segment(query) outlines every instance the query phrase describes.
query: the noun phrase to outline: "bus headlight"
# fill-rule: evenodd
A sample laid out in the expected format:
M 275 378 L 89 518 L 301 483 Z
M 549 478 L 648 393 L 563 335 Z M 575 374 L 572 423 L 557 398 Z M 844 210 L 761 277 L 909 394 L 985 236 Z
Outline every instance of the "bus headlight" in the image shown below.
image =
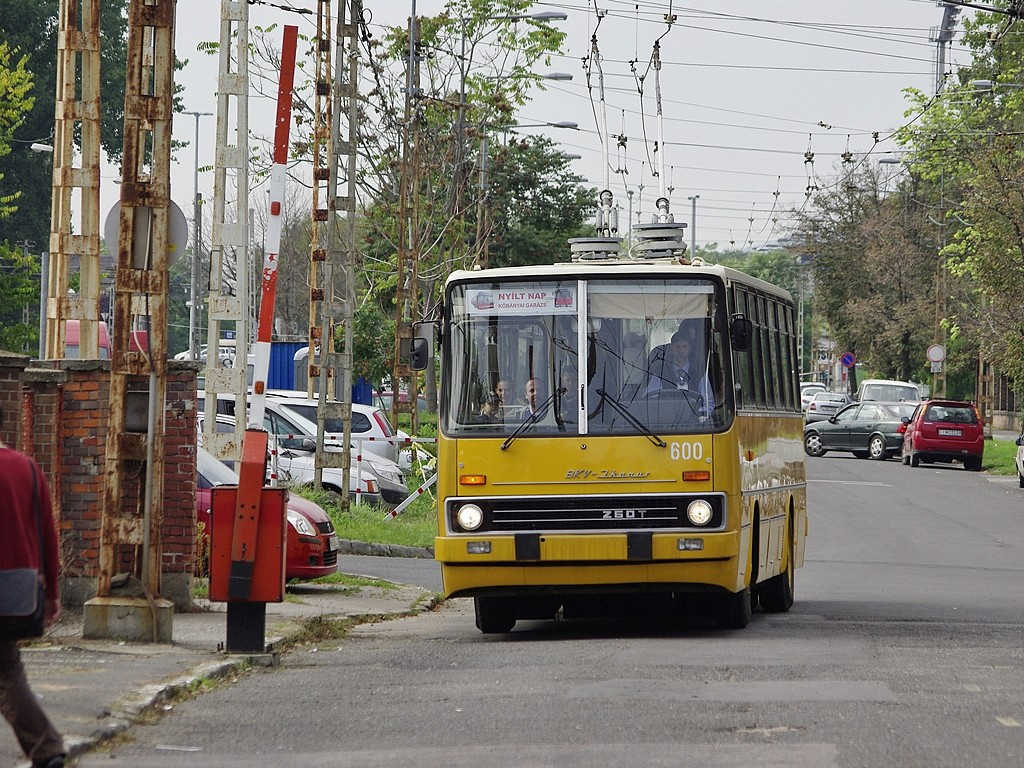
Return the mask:
M 705 500 L 699 499 L 690 503 L 687 508 L 686 513 L 687 517 L 692 524 L 696 526 L 703 526 L 708 524 L 712 518 L 713 512 L 711 505 Z
M 456 514 L 456 522 L 463 530 L 470 531 L 476 530 L 482 525 L 483 519 L 483 513 L 480 507 L 475 504 L 466 504 L 459 508 Z

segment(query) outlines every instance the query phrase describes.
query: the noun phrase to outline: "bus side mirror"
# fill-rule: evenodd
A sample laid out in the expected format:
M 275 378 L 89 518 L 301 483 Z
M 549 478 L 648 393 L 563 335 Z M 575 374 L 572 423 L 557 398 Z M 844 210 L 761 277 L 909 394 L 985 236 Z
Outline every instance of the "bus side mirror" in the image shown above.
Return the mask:
M 745 351 L 750 349 L 753 332 L 753 325 L 751 320 L 742 314 L 734 314 L 730 319 L 730 336 L 733 348 L 738 351 Z
M 413 370 L 420 371 L 424 370 L 428 367 L 430 343 L 428 339 L 421 337 L 415 337 L 410 340 L 409 353 L 409 359 L 410 365 Z

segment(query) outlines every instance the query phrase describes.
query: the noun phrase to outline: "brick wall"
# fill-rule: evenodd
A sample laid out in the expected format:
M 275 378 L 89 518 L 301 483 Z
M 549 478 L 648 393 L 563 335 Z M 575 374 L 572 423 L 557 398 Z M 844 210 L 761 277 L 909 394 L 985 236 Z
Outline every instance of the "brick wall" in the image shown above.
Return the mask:
M 18 399 L 10 400 L 8 392 L 16 393 L 23 411 L 20 446 L 37 458 L 51 482 L 55 513 L 58 515 L 65 572 L 65 603 L 76 606 L 95 595 L 98 572 L 106 443 L 109 437 L 109 362 L 91 360 L 33 361 L 33 368 L 17 370 L 0 353 L 0 407 L 6 412 L 18 407 Z M 162 574 L 161 595 L 186 608 L 191 602 L 191 580 L 194 563 L 196 410 L 195 410 L 197 364 L 170 362 L 165 396 L 165 464 L 161 532 Z M 136 472 L 124 471 L 121 497 L 122 515 L 141 516 L 145 497 L 145 463 L 140 462 Z M 136 547 L 122 546 L 117 554 L 117 570 L 138 575 L 142 558 Z M 0 438 L 15 445 L 5 426 Z

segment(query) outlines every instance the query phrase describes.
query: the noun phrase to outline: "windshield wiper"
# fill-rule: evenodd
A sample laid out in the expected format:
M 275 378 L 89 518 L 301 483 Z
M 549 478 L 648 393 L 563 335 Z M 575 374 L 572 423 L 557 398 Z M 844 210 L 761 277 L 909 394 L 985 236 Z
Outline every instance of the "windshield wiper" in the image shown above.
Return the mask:
M 506 439 L 500 447 L 500 450 L 506 450 L 518 436 L 544 416 L 556 398 L 566 393 L 567 389 L 564 387 L 559 387 L 543 402 L 536 412 L 532 414 L 526 419 Z
M 643 434 L 655 445 L 659 447 L 666 447 L 667 443 L 626 409 L 621 403 L 602 388 L 599 388 L 594 391 L 601 397 L 603 401 L 607 402 L 635 428 Z

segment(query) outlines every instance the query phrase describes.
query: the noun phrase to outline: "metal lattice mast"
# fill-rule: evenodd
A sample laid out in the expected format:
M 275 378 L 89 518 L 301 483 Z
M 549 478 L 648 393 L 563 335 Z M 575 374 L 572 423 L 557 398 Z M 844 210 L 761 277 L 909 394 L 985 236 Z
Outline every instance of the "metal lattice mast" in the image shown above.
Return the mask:
M 98 359 L 100 244 L 99 186 L 100 182 L 100 53 L 99 0 L 60 0 L 57 51 L 56 115 L 54 141 L 48 300 L 46 306 L 47 325 L 45 353 L 48 359 L 65 357 L 66 320 L 80 320 L 80 358 Z M 69 297 L 71 258 L 74 254 L 79 258 L 79 288 L 76 296 Z M 72 231 L 72 206 L 76 190 L 79 194 L 80 223 L 76 234 Z M 75 166 L 75 136 L 81 134 L 81 165 Z
M 312 217 L 311 254 L 309 277 L 309 313 L 308 396 L 313 397 L 315 389 L 314 379 L 320 379 L 320 392 L 333 398 L 333 372 L 325 360 L 326 354 L 333 349 L 333 338 L 330 320 L 324 308 L 324 302 L 328 295 L 325 277 L 328 255 L 329 188 L 331 172 L 331 152 L 330 135 L 332 119 L 331 113 L 332 53 L 330 0 L 317 0 L 317 35 L 315 43 L 316 64 L 313 127 Z
M 125 103 L 123 166 L 117 249 L 110 393 L 109 437 L 107 441 L 100 551 L 99 597 L 110 596 L 111 578 L 117 571 L 123 546 L 141 550 L 140 579 L 149 596 L 160 595 L 161 545 L 160 532 L 163 506 L 164 409 L 167 369 L 167 329 L 168 313 L 171 126 L 173 82 L 175 0 L 132 0 L 129 9 L 129 30 Z M 126 421 L 129 397 L 148 394 L 148 416 L 146 432 L 128 431 Z M 137 506 L 143 515 L 126 513 L 124 481 L 144 462 L 145 476 Z M 129 342 L 135 323 L 148 326 L 143 350 L 131 350 Z
M 347 0 L 342 0 L 338 13 L 336 32 L 335 76 L 332 88 L 327 214 L 326 218 L 327 256 L 324 265 L 324 298 L 321 337 L 331 339 L 331 344 L 325 346 L 321 356 L 316 475 L 315 482 L 320 485 L 323 466 L 341 467 L 347 479 L 351 470 L 351 407 L 354 310 L 355 306 L 356 202 L 356 156 L 358 136 L 358 47 L 357 24 L 362 15 L 360 0 L 351 0 L 351 12 Z M 342 453 L 324 451 L 327 419 L 341 419 L 344 425 Z M 341 398 L 328 401 L 328 372 L 341 372 Z M 334 353 L 333 324 L 339 318 L 344 330 L 342 353 Z M 345 481 L 342 496 L 343 507 L 349 504 L 349 483 Z M 340 297 L 335 291 L 336 267 L 340 267 L 341 283 Z M 341 232 L 342 223 L 339 217 L 343 211 L 345 215 L 345 230 Z M 342 138 L 342 122 L 347 124 Z M 338 192 L 344 186 L 344 195 Z
M 209 320 L 205 384 L 207 409 L 212 417 L 204 420 L 204 447 L 219 458 L 240 461 L 245 418 L 236 419 L 235 432 L 223 434 L 216 433 L 215 413 L 218 393 L 234 393 L 238 413 L 244 414 L 247 388 L 246 372 L 249 344 L 249 230 L 248 56 L 249 34 L 248 3 L 244 0 L 221 0 L 221 7 L 215 172 L 210 262 Z M 219 341 L 224 323 L 235 323 L 235 363 L 232 369 L 220 365 Z
M 409 25 L 409 49 L 402 166 L 399 219 L 400 225 L 405 231 L 400 233 L 396 273 L 396 332 L 392 381 L 392 419 L 396 422 L 399 413 L 410 413 L 412 434 L 416 433 L 418 420 L 416 375 L 408 361 L 408 354 L 413 334 L 413 325 L 418 318 L 418 264 L 419 250 L 418 203 L 419 167 L 419 109 L 418 102 L 420 66 L 418 20 L 412 15 Z M 409 395 L 408 400 L 402 403 L 399 393 L 404 389 Z

